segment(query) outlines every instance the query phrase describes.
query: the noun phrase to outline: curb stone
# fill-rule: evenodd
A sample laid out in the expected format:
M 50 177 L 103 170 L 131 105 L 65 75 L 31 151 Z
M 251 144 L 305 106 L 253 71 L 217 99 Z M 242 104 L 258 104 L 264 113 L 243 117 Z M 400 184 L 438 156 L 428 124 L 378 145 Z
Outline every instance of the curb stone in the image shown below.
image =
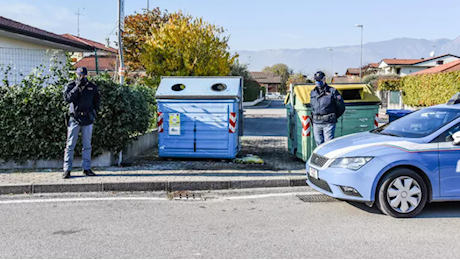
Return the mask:
M 86 192 L 97 192 L 120 191 L 128 192 L 131 191 L 164 191 L 169 192 L 173 191 L 194 190 L 221 190 L 234 189 L 257 188 L 291 187 L 306 186 L 306 177 L 301 176 L 292 178 L 276 179 L 222 180 L 210 181 L 206 180 L 202 181 L 171 181 L 133 182 L 117 182 L 77 183 L 29 183 L 0 185 L 0 195 L 18 194 L 51 193 Z

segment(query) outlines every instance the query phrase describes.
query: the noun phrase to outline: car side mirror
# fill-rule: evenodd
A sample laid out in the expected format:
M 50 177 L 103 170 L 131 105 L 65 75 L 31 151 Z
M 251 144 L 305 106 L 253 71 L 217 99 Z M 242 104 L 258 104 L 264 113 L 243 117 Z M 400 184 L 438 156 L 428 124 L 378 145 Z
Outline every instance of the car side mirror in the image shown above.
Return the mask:
M 452 135 L 453 141 L 453 143 L 452 141 L 453 145 L 460 145 L 460 131 L 457 132 Z

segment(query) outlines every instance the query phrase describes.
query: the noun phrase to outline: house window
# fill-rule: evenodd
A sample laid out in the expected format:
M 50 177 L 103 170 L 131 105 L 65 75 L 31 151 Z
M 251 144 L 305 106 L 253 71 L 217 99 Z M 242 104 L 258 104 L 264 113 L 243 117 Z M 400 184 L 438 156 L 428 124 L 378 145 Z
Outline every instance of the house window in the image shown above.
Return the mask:
M 401 72 L 401 68 L 397 68 L 396 70 L 396 74 L 398 74 L 398 76 Z
M 437 65 L 443 65 L 444 63 L 444 61 L 443 60 L 439 60 L 435 63 L 437 63 Z

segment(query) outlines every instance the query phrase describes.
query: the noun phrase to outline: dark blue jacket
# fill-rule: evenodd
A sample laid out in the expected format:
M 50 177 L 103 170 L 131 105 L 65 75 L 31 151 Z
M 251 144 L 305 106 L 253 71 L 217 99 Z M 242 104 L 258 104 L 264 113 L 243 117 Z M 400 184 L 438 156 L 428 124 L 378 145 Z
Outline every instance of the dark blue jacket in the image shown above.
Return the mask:
M 74 81 L 69 83 L 65 90 L 64 94 L 64 98 L 67 103 L 70 103 L 69 107 L 69 111 L 72 118 L 76 120 L 79 124 L 84 125 L 89 125 L 93 123 L 99 110 L 100 102 L 100 95 L 97 86 L 91 82 L 86 80 L 85 82 L 80 82 Z
M 337 119 L 344 113 L 345 109 L 345 105 L 342 97 L 340 93 L 336 89 L 326 84 L 322 89 L 315 87 L 311 92 L 311 105 L 313 117 L 313 123 L 319 124 L 324 123 L 337 123 Z

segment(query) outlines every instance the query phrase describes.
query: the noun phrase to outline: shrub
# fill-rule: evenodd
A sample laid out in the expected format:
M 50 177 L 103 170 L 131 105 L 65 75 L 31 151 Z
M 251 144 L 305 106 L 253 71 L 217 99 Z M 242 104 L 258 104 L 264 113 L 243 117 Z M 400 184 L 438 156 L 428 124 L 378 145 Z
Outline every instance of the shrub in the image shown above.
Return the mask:
M 378 90 L 387 91 L 399 91 L 400 89 L 400 80 L 398 79 L 379 79 L 378 82 Z
M 401 85 L 403 92 L 403 100 L 404 104 L 412 106 L 428 106 L 445 103 L 456 93 L 460 91 L 460 71 L 454 71 L 456 72 L 451 72 L 432 74 L 416 75 L 403 77 L 401 80 Z
M 379 75 L 375 74 L 370 74 L 372 75 L 368 75 L 363 78 L 363 83 L 367 83 L 367 84 L 372 82 L 373 81 L 378 79 L 379 77 Z
M 0 86 L 0 138 L 0 158 L 7 161 L 11 160 L 19 162 L 27 160 L 46 159 L 54 159 L 63 157 L 66 137 L 66 117 L 68 113 L 68 107 L 63 100 L 64 85 L 60 84 L 42 85 L 43 81 L 37 76 L 31 75 L 18 86 Z M 94 126 L 93 139 L 93 154 L 97 154 L 104 150 L 115 152 L 122 150 L 130 141 L 130 137 L 145 132 L 149 127 L 152 121 L 154 106 L 152 89 L 141 86 L 120 86 L 108 78 L 99 77 L 91 80 L 99 87 L 101 95 L 101 108 Z M 76 153 L 82 152 L 77 148 Z
M 372 74 L 363 78 L 363 82 L 366 83 L 370 84 L 373 88 L 375 90 L 380 90 L 378 86 L 379 80 L 383 80 L 394 79 L 392 80 L 399 79 L 400 77 L 400 76 L 396 74 L 390 74 L 384 75 Z
M 257 82 L 254 80 L 244 80 L 244 95 L 243 100 L 246 102 L 254 101 L 260 97 L 260 93 L 261 87 L 258 82 Z

